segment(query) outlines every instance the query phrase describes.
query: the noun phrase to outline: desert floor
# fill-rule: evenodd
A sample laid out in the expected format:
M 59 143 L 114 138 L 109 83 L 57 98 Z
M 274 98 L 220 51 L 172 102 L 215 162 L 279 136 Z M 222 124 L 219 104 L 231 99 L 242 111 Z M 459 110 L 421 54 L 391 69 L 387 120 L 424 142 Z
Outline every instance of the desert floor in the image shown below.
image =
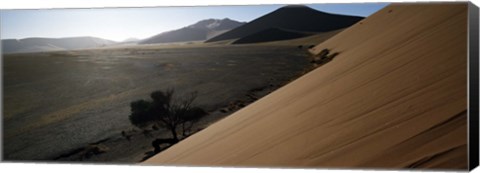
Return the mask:
M 227 109 L 233 102 L 247 104 L 299 76 L 310 67 L 307 50 L 291 46 L 256 46 L 252 45 L 234 46 L 212 45 L 207 46 L 189 45 L 166 45 L 154 46 L 148 45 L 105 49 L 39 53 L 13 54 L 4 56 L 4 159 L 11 161 L 20 160 L 79 160 L 78 151 L 90 144 L 104 143 L 110 152 L 85 160 L 108 162 L 138 162 L 151 148 L 150 142 L 153 138 L 144 136 L 140 132 L 136 133 L 128 118 L 130 111 L 129 103 L 139 99 L 147 99 L 152 91 L 170 88 L 174 88 L 179 95 L 197 90 L 199 95 L 195 103 L 209 111 L 210 115 L 203 120 L 197 128 L 202 128 L 240 108 Z M 132 140 L 128 141 L 121 136 L 121 131 L 133 132 Z

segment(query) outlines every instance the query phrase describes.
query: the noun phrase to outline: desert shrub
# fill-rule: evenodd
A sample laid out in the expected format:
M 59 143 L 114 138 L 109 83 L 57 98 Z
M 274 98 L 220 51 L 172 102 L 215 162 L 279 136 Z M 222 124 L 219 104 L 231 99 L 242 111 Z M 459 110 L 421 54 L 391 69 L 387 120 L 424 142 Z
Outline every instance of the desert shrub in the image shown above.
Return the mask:
M 338 52 L 332 53 L 331 53 L 329 49 L 323 49 L 323 50 L 319 52 L 320 53 L 315 56 L 313 56 L 313 60 L 312 58 L 311 63 L 318 64 L 324 64 L 332 60 L 339 54 Z
M 328 49 L 323 49 L 318 55 L 319 58 L 322 59 L 326 58 L 327 56 L 330 52 L 330 50 Z
M 139 100 L 132 102 L 130 105 L 131 109 L 131 113 L 129 117 L 131 123 L 136 126 L 142 128 L 143 128 L 149 125 L 155 119 L 153 114 L 150 113 L 151 103 L 147 101 L 143 100 Z
M 174 89 L 168 89 L 164 91 L 155 91 L 150 94 L 151 101 L 143 100 L 139 100 L 135 101 L 130 104 L 131 110 L 129 117 L 130 123 L 142 129 L 151 128 L 162 128 L 168 130 L 172 136 L 172 140 L 159 140 L 162 141 L 167 141 L 172 144 L 179 141 L 179 137 L 178 130 L 180 130 L 183 137 L 189 135 L 192 127 L 200 118 L 207 114 L 202 108 L 192 105 L 197 96 L 196 91 L 182 98 L 174 97 Z

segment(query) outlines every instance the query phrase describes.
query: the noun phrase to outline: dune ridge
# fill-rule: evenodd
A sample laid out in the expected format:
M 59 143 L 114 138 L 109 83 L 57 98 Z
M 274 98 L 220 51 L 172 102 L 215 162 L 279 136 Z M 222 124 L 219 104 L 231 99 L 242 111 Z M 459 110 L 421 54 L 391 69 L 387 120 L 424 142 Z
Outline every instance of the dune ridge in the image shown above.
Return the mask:
M 263 30 L 259 32 L 243 37 L 232 42 L 232 44 L 237 44 L 258 43 L 263 42 L 278 41 L 287 40 L 300 38 L 312 35 L 315 33 L 307 33 L 292 31 L 286 30 L 279 28 L 268 28 L 270 29 Z
M 216 36 L 226 32 L 243 25 L 245 22 L 240 22 L 226 18 L 222 19 L 208 19 L 202 20 L 196 23 L 182 28 L 161 33 L 145 39 L 140 41 L 139 40 L 139 44 L 148 44 L 169 43 L 181 42 L 196 41 L 202 41 Z
M 270 33 L 267 41 L 282 40 L 285 35 L 280 35 L 283 33 L 278 33 L 278 29 L 287 30 L 291 32 L 294 31 L 298 33 L 319 33 L 332 31 L 348 27 L 363 19 L 363 17 L 351 16 L 325 13 L 302 5 L 288 5 L 290 6 L 285 6 L 245 24 L 229 31 L 206 40 L 207 43 L 236 39 L 240 39 L 244 37 L 250 37 L 249 40 L 253 37 L 260 37 L 258 41 L 262 41 L 262 34 L 266 34 L 266 31 L 271 30 L 277 32 Z
M 339 53 L 333 60 L 198 133 L 190 137 L 148 160 L 142 164 L 216 166 L 288 167 L 401 168 L 467 169 L 467 56 L 467 2 L 457 3 L 392 4 L 313 48 L 311 52 L 316 55 L 324 49 Z

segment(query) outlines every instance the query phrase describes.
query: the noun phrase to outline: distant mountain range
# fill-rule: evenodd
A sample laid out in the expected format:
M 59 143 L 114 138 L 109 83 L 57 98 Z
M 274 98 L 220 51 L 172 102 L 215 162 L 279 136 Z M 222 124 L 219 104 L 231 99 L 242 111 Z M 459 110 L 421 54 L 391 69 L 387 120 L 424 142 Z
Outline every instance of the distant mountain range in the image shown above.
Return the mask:
M 109 40 L 99 38 L 91 37 L 71 37 L 67 38 L 37 38 L 13 39 L 8 39 L 2 40 L 2 53 L 20 53 L 35 52 L 52 51 L 69 50 L 80 49 L 93 48 L 115 44 L 116 42 Z
M 246 23 L 243 22 L 239 22 L 227 18 L 223 19 L 211 19 L 203 20 L 191 25 L 187 26 L 183 28 L 158 34 L 152 37 L 146 39 L 139 42 L 139 44 L 144 44 L 167 43 L 176 42 L 199 41 L 203 41 L 238 27 Z
M 209 39 L 205 42 L 211 42 L 227 40 L 235 40 L 240 39 L 237 41 L 232 42 L 235 43 L 248 43 L 283 40 L 297 38 L 298 38 L 318 33 L 331 31 L 348 27 L 363 19 L 363 17 L 352 16 L 324 13 L 302 5 L 289 5 L 267 14 L 234 29 Z
M 272 12 L 247 23 L 233 20 L 227 18 L 221 19 L 209 19 L 203 20 L 191 25 L 175 30 L 164 32 L 146 39 L 129 38 L 122 42 L 116 42 L 109 40 L 93 37 L 48 38 L 39 38 L 11 39 L 2 40 L 2 53 L 18 53 L 67 50 L 91 48 L 106 46 L 112 46 L 126 44 L 149 44 L 198 41 L 213 42 L 217 41 L 232 40 L 232 44 L 254 43 L 294 39 L 309 36 L 314 34 L 332 31 L 348 27 L 363 19 L 363 17 L 340 15 L 321 12 L 305 6 L 297 5 L 290 5 L 278 9 Z
M 131 37 L 133 38 L 128 38 L 124 40 L 121 42 L 119 43 L 136 43 L 140 41 L 141 41 L 141 39 L 135 38 Z

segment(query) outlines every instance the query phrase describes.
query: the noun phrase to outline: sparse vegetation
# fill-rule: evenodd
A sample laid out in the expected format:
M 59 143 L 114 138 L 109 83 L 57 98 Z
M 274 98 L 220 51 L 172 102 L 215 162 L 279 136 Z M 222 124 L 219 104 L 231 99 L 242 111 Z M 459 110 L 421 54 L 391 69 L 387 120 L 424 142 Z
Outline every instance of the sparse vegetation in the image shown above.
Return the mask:
M 337 52 L 330 54 L 330 50 L 328 49 L 323 49 L 320 53 L 313 57 L 312 61 L 310 62 L 316 65 L 322 65 L 329 62 L 330 61 L 338 55 L 339 53 Z
M 84 160 L 92 161 L 113 162 L 124 161 L 136 163 L 147 150 L 153 152 L 152 142 L 157 138 L 173 138 L 167 129 L 151 125 L 140 130 L 127 119 L 131 112 L 130 103 L 142 98 L 148 102 L 152 102 L 149 95 L 160 86 L 176 86 L 175 95 L 182 99 L 192 91 L 198 91 L 199 94 L 194 103 L 211 114 L 209 118 L 201 118 L 198 122 L 185 122 L 186 136 L 205 127 L 239 109 L 235 106 L 235 110 L 230 111 L 230 103 L 240 99 L 245 105 L 253 101 L 245 95 L 250 89 L 273 84 L 275 89 L 291 79 L 298 78 L 297 74 L 309 65 L 304 49 L 295 49 L 295 44 L 286 46 L 258 46 L 254 45 L 236 46 L 182 47 L 170 45 L 159 48 L 147 46 L 139 48 L 104 49 L 83 51 L 4 55 L 5 82 L 4 105 L 4 139 L 9 142 L 4 144 L 4 158 L 12 160 L 31 159 L 46 159 L 68 161 L 78 161 L 80 153 L 63 157 L 58 157 L 98 140 L 98 134 L 111 140 L 101 143 L 111 149 L 106 152 Z M 75 136 L 75 140 L 58 143 L 58 135 L 65 136 Z M 182 124 L 177 127 L 178 138 L 183 139 Z M 263 90 L 254 97 L 259 98 L 267 94 Z M 39 97 L 43 95 L 58 95 L 58 97 Z M 51 117 L 48 110 L 58 113 Z M 59 128 L 69 129 L 62 131 L 54 131 Z M 161 144 L 162 150 L 169 144 Z M 187 129 L 194 123 L 190 133 Z M 56 133 L 44 133 L 49 130 Z M 44 140 L 38 141 L 39 135 Z M 82 130 L 81 136 L 76 134 Z M 204 99 L 203 94 L 209 94 Z M 40 126 L 43 130 L 37 130 Z M 219 110 L 225 108 L 224 112 Z M 231 66 L 226 64 L 236 64 Z
M 171 133 L 172 137 L 171 139 L 156 139 L 152 144 L 155 149 L 155 153 L 160 152 L 160 144 L 167 143 L 172 145 L 178 142 L 180 139 L 179 134 L 183 139 L 191 134 L 191 129 L 195 122 L 205 115 L 207 114 L 202 108 L 194 106 L 193 103 L 198 95 L 195 91 L 182 98 L 174 97 L 174 89 L 168 89 L 164 91 L 155 91 L 150 94 L 151 101 L 143 100 L 138 100 L 131 103 L 131 113 L 129 117 L 131 123 L 136 126 L 142 129 L 166 129 Z M 182 133 L 178 133 L 179 129 Z

